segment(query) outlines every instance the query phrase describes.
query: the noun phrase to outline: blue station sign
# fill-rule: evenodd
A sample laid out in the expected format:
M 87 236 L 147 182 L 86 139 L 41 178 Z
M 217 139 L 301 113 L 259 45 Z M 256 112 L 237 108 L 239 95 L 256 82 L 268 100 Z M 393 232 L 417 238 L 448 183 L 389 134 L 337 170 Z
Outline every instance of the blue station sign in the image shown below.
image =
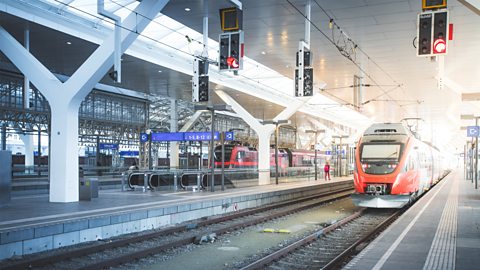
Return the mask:
M 178 141 L 211 141 L 211 132 L 173 132 L 169 133 L 168 131 L 163 133 L 152 133 L 151 138 L 152 142 Z M 234 132 L 225 132 L 225 140 L 230 141 L 234 139 Z M 140 133 L 140 140 L 143 144 L 149 140 L 147 133 Z M 219 132 L 214 132 L 214 140 L 219 140 Z
M 139 151 L 133 150 L 127 150 L 123 151 L 119 151 L 119 155 L 124 157 L 128 157 L 139 156 Z
M 119 145 L 118 144 L 104 143 L 100 143 L 99 146 L 100 149 L 106 149 L 117 150 L 119 149 Z
M 168 133 L 152 133 L 152 140 L 153 142 L 170 141 L 183 141 L 184 139 L 184 137 L 183 132 L 174 132 L 170 133 L 166 132 Z
M 140 136 L 140 142 L 143 143 L 147 142 L 149 140 L 148 136 L 149 135 L 145 133 L 141 133 Z
M 480 127 L 478 126 L 467 126 L 467 137 L 479 137 L 479 135 Z

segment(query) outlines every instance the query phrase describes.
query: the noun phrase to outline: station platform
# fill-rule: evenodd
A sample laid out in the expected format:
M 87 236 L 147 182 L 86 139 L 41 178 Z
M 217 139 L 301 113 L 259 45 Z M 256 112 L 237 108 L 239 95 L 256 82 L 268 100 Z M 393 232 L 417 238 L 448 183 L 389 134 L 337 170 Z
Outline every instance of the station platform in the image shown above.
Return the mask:
M 413 206 L 409 209 L 385 231 L 353 259 L 344 269 L 387 269 L 391 270 L 420 269 L 479 269 L 480 263 L 480 189 L 475 189 L 474 184 L 471 180 L 466 180 L 462 171 L 453 171 L 434 187 Z
M 353 187 L 352 177 L 333 178 L 329 181 L 308 179 L 302 180 L 296 179 L 290 183 L 287 179 L 278 184 L 239 188 L 232 188 L 221 191 L 217 186 L 215 192 L 207 191 L 122 191 L 100 190 L 98 198 L 93 198 L 89 201 L 83 201 L 68 203 L 54 203 L 48 202 L 48 195 L 25 196 L 12 199 L 8 205 L 0 208 L 0 261 L 14 256 L 31 254 L 85 242 L 100 240 L 125 234 L 174 225 L 183 222 L 210 216 L 312 195 L 316 193 Z

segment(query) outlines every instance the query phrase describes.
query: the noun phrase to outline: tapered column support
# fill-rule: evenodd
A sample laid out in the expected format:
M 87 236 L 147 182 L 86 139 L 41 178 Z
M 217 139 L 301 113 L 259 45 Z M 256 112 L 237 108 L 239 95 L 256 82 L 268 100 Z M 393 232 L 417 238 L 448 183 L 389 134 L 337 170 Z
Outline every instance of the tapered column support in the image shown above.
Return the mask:
M 51 202 L 74 202 L 79 200 L 78 165 L 78 107 L 65 104 L 51 104 L 51 114 L 56 116 L 51 118 L 50 163 L 51 163 L 49 172 L 50 178 L 50 195 L 49 197 Z
M 275 127 L 274 125 L 270 125 L 269 129 L 265 128 L 263 132 L 256 131 L 258 135 L 259 139 L 258 152 L 258 161 L 259 181 L 258 185 L 265 185 L 270 184 L 271 177 L 270 176 L 270 140 L 271 136 L 274 131 Z
M 220 90 L 216 90 L 217 95 L 227 104 L 231 106 L 234 111 L 257 133 L 259 139 L 258 152 L 259 185 L 270 184 L 270 140 L 271 136 L 275 130 L 276 126 L 272 124 L 263 125 L 231 97 L 225 92 Z M 273 119 L 274 121 L 288 119 L 309 100 L 310 97 L 298 101 L 294 104 L 286 108 Z
M 177 132 L 178 130 L 178 113 L 176 100 L 172 99 L 170 101 L 170 132 Z M 170 142 L 170 168 L 179 168 L 179 143 L 174 141 Z
M 25 167 L 34 167 L 33 141 L 33 137 L 31 134 L 27 134 L 20 137 L 25 146 Z M 30 95 L 31 91 L 30 86 L 30 80 L 25 75 L 24 79 L 23 98 L 23 107 L 26 111 L 30 109 Z M 27 51 L 31 50 L 30 49 L 30 30 L 27 28 L 24 32 L 24 46 Z
M 0 49 L 10 60 L 39 90 L 49 102 L 51 110 L 51 123 L 49 167 L 50 189 L 50 202 L 71 202 L 78 201 L 78 112 L 81 102 L 91 91 L 96 83 L 106 74 L 113 63 L 115 37 L 113 32 L 65 83 L 60 82 L 55 76 L 7 32 L 4 28 L 0 27 Z M 162 8 L 167 4 L 169 0 L 143 0 L 130 15 L 121 23 L 126 28 L 121 31 L 121 51 L 124 52 L 135 40 L 138 36 L 155 17 Z M 129 31 L 125 29 L 131 29 L 136 31 Z
M 34 157 L 33 150 L 34 152 L 33 141 L 33 135 L 31 134 L 26 134 L 19 137 L 21 138 L 21 139 L 24 144 L 25 150 L 25 166 L 28 167 L 32 167 L 34 164 Z

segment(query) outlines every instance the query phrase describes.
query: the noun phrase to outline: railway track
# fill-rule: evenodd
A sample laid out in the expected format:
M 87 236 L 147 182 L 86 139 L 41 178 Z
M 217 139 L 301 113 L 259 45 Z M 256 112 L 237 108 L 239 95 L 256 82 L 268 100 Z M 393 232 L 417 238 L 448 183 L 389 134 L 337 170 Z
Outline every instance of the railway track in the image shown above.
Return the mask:
M 168 250 L 174 248 L 198 242 L 207 241 L 219 235 L 249 226 L 261 223 L 339 199 L 347 197 L 354 191 L 350 188 L 340 190 L 275 204 L 253 209 L 236 212 L 223 216 L 204 219 L 177 226 L 129 237 L 123 237 L 117 240 L 110 240 L 85 246 L 77 247 L 49 253 L 22 260 L 3 263 L 1 269 L 102 269 L 116 266 Z
M 349 216 L 336 223 L 303 238 L 269 255 L 255 261 L 242 268 L 242 270 L 261 269 L 270 269 L 274 270 L 291 269 L 338 269 L 347 258 L 355 252 L 357 247 L 368 242 L 377 234 L 383 230 L 400 215 L 401 210 L 383 209 L 364 209 Z

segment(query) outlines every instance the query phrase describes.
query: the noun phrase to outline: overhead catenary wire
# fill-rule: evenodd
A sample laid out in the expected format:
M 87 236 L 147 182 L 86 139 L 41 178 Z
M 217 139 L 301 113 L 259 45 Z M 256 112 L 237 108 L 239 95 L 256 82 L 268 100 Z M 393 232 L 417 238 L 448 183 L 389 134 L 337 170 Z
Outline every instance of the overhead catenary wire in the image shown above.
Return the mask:
M 192 57 L 198 57 L 198 56 L 188 52 L 178 49 L 178 48 L 163 42 L 154 38 L 127 28 L 123 26 L 120 27 L 127 31 L 135 33 L 152 41 L 159 44 L 175 50 Z M 92 17 L 113 25 L 115 24 L 101 16 L 85 11 L 70 4 L 62 2 L 61 0 L 53 0 L 65 6 L 73 9 Z M 129 8 L 114 1 L 111 1 L 116 4 L 120 5 L 130 11 L 135 13 L 137 16 L 141 16 L 152 22 L 153 22 L 168 29 L 171 29 L 151 19 Z M 257 79 L 247 77 L 243 75 L 239 75 L 248 80 L 252 81 L 265 87 L 272 90 L 274 94 L 278 91 L 274 88 L 257 80 Z M 212 59 L 208 59 L 209 62 L 218 65 L 217 61 Z M 198 43 L 203 44 L 202 42 L 198 41 Z
M 148 20 L 169 30 L 173 33 L 176 33 L 185 37 L 188 43 L 194 41 L 201 45 L 204 43 L 202 42 L 191 38 L 187 35 L 185 35 L 176 30 L 166 26 L 132 9 L 125 5 L 112 0 L 112 4 L 113 3 L 132 12 L 136 14 L 136 16 L 140 16 Z M 135 29 L 130 29 L 123 26 L 119 26 L 125 30 L 136 34 L 154 42 L 162 46 L 164 46 L 192 57 L 199 57 L 193 53 L 184 51 L 178 48 L 147 35 L 140 33 Z M 67 7 L 97 19 L 100 21 L 113 25 L 115 24 L 107 19 L 95 13 L 92 13 L 81 9 L 69 3 L 62 2 L 61 0 L 53 0 L 56 2 Z M 273 91 L 270 92 L 280 97 L 283 95 L 278 95 L 278 89 L 276 89 L 271 86 L 259 81 L 260 80 L 254 78 L 250 78 L 240 74 L 239 76 L 245 78 L 246 80 L 251 81 Z M 328 94 L 337 100 L 341 100 L 339 106 L 352 105 L 351 103 L 337 97 L 331 94 Z M 218 61 L 210 59 L 207 59 L 210 63 L 218 65 Z M 323 35 L 324 33 L 320 29 L 311 22 Z M 329 37 L 325 35 L 327 38 Z
M 174 50 L 193 57 L 198 57 L 192 53 L 186 52 L 172 45 L 170 45 L 166 43 L 154 38 L 138 32 L 136 29 L 134 30 L 127 28 L 123 26 L 120 26 L 122 29 L 136 34 L 154 42 L 162 45 Z M 60 0 L 53 0 L 56 2 L 82 13 L 112 25 L 115 23 L 108 20 L 103 17 L 96 14 L 91 13 L 76 7 L 68 3 L 65 3 Z M 155 22 L 154 21 L 143 15 L 130 9 L 133 13 L 134 12 L 138 17 L 139 15 L 151 21 L 151 22 Z M 216 63 L 216 61 L 209 59 L 209 62 L 213 62 Z M 157 22 L 156 23 L 165 27 L 165 26 Z M 165 28 L 169 29 L 168 27 Z M 201 41 L 196 41 L 199 42 Z
M 315 24 L 312 20 L 308 19 L 302 11 L 289 0 L 285 0 L 300 14 L 320 33 L 331 43 L 339 50 L 339 52 L 349 60 L 361 71 L 376 85 L 381 85 L 363 68 L 351 57 L 347 56 L 334 40 L 323 31 L 321 30 L 319 26 Z M 348 41 L 355 45 L 354 48 L 362 53 L 366 56 L 368 60 L 378 67 L 384 73 L 397 85 L 401 88 L 402 83 L 401 85 L 395 80 L 383 69 L 364 51 L 349 37 L 347 36 L 341 28 L 335 21 L 317 1 L 318 0 L 313 0 L 316 4 L 327 16 L 330 20 L 329 22 L 334 30 L 335 26 L 340 32 L 340 33 L 346 37 Z M 388 95 L 388 92 L 380 86 L 379 87 L 383 93 L 382 96 L 386 95 L 394 101 L 394 99 Z M 396 104 L 403 109 L 398 103 Z
M 126 5 L 119 3 L 114 0 L 111 0 L 111 2 L 123 8 L 132 12 L 135 12 L 137 15 L 142 17 L 148 20 L 153 23 L 161 26 L 175 33 L 185 37 L 188 42 L 188 43 L 195 42 L 199 44 L 200 45 L 205 46 L 205 44 L 201 41 L 193 38 L 187 35 L 185 35 L 177 30 L 162 24 L 143 15 L 143 14 L 136 12 L 132 9 L 130 8 Z M 210 47 L 211 49 L 215 49 L 216 48 Z
M 355 45 L 355 49 L 361 51 L 367 58 L 369 60 L 376 66 L 393 81 L 396 85 L 400 85 L 400 83 L 398 82 L 387 72 L 377 63 L 372 59 L 370 57 L 362 48 L 357 45 L 359 44 L 354 43 Z M 338 27 L 338 29 L 341 29 L 335 21 L 327 12 L 318 2 L 317 0 L 314 0 L 315 3 L 330 20 L 330 22 Z M 343 31 L 342 32 L 345 34 Z

